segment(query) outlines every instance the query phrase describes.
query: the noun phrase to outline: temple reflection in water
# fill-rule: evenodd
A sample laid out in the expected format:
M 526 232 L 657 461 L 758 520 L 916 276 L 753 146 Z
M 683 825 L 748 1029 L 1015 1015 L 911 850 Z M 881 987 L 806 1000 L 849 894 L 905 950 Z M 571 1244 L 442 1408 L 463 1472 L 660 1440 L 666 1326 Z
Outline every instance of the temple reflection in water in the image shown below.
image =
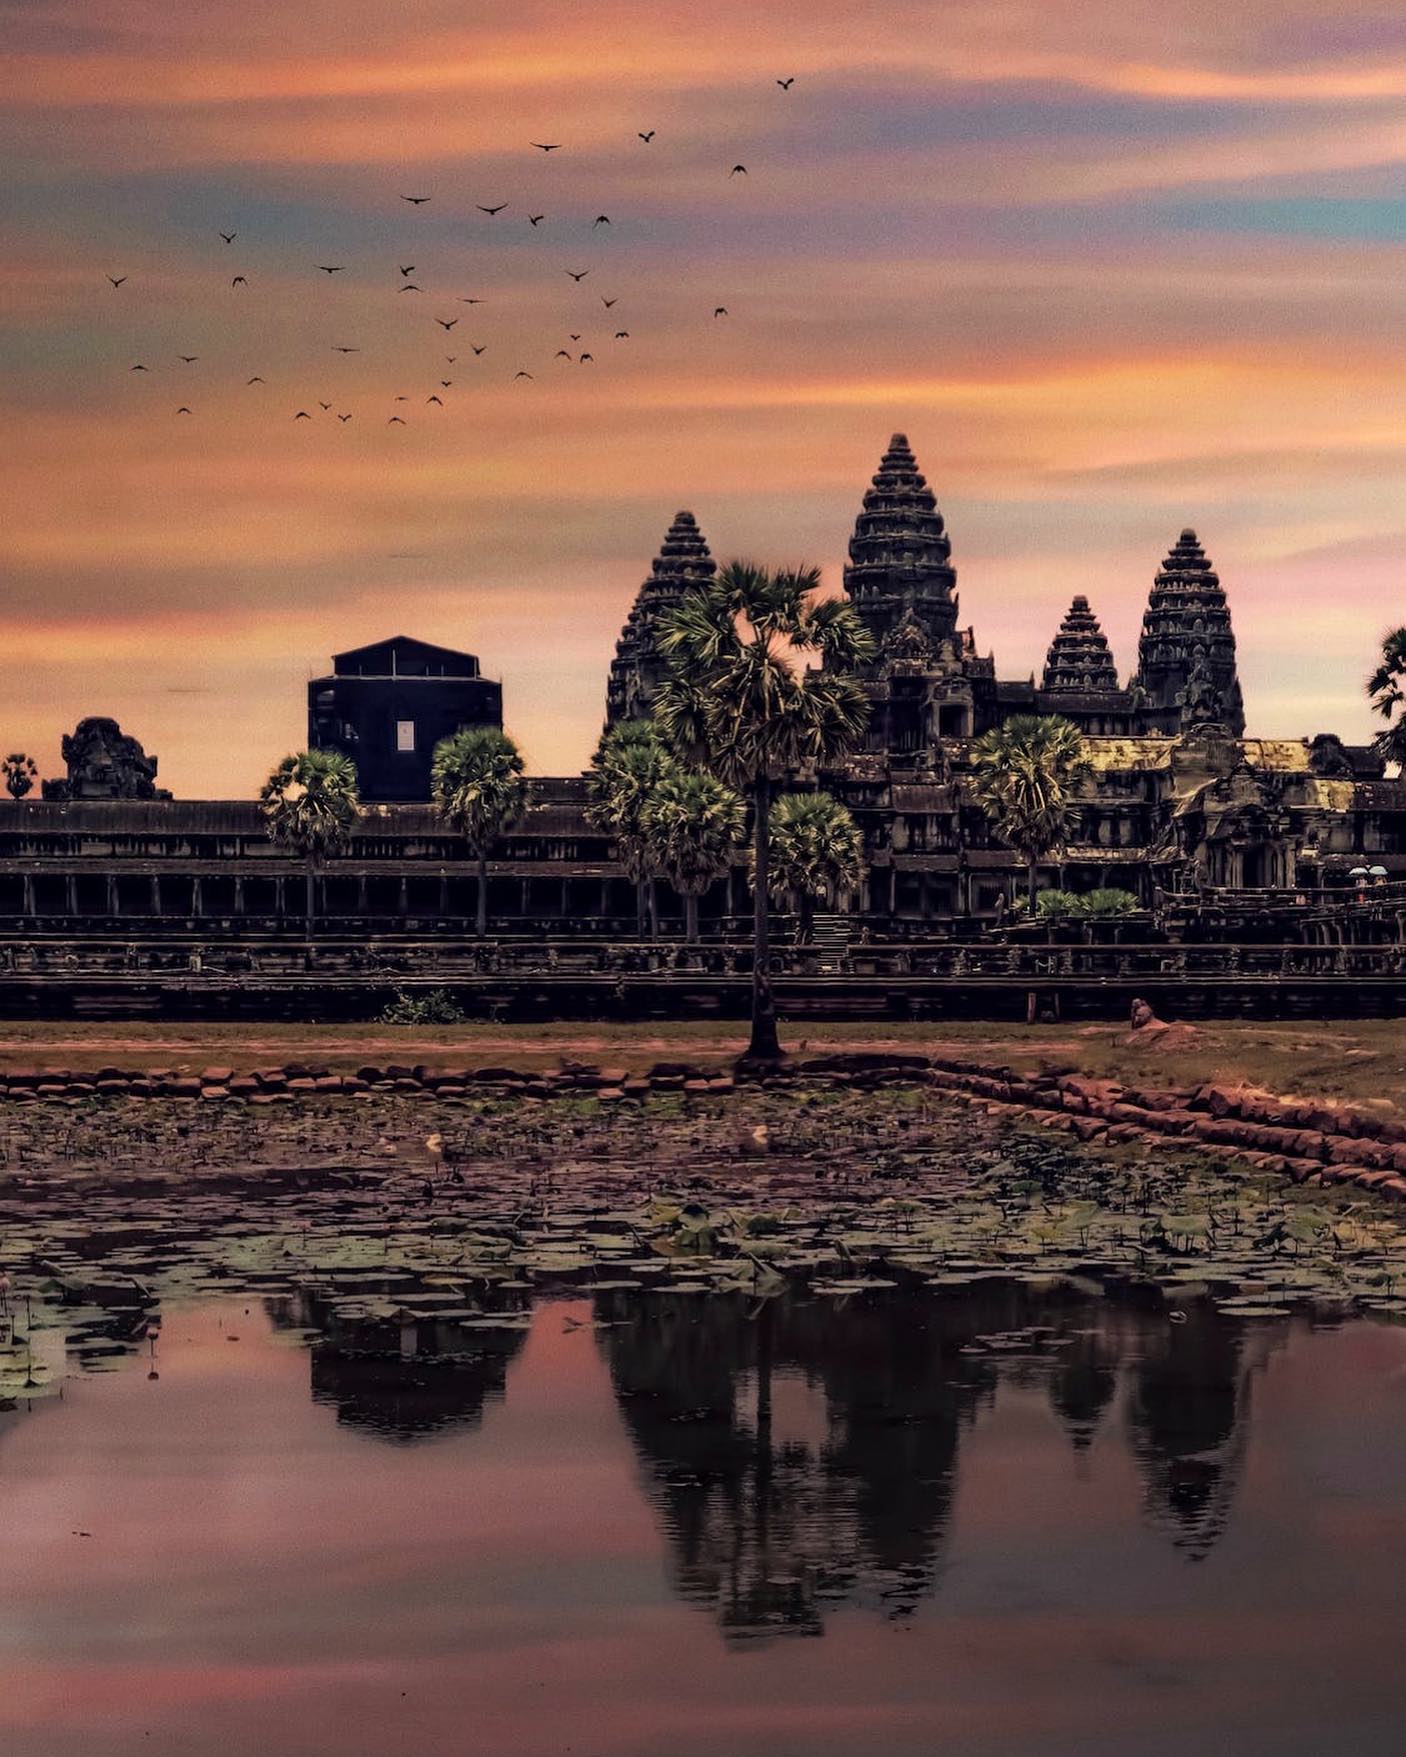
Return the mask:
M 1252 1379 L 1285 1332 L 1284 1325 L 1248 1329 L 1204 1306 L 1171 1324 L 1166 1314 L 988 1280 L 946 1297 L 899 1288 L 850 1300 L 790 1298 L 754 1304 L 739 1296 L 679 1301 L 610 1293 L 598 1303 L 610 1326 L 599 1333 L 621 1410 L 669 1542 L 678 1590 L 711 1610 L 729 1637 L 822 1633 L 827 1607 L 870 1604 L 892 1618 L 908 1615 L 938 1582 L 957 1488 L 961 1439 L 995 1403 L 1002 1383 L 1039 1384 L 1074 1448 L 1084 1451 L 1115 1417 L 1142 1477 L 1148 1519 L 1190 1557 L 1204 1556 L 1224 1530 L 1243 1462 Z

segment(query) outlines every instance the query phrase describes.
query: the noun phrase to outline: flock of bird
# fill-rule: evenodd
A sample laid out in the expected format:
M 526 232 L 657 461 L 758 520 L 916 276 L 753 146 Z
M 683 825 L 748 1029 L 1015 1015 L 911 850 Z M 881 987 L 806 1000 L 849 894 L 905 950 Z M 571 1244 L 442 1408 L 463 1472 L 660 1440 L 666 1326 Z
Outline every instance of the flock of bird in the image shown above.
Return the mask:
M 582 346 L 588 335 L 584 328 L 564 335 L 571 346 L 559 346 L 551 359 L 585 367 L 595 362 L 591 348 Z M 414 263 L 398 263 L 398 294 L 424 295 L 426 288 L 414 278 L 419 271 Z M 421 406 L 445 408 L 444 396 L 458 381 L 441 375 Z M 352 411 L 338 410 L 333 402 L 315 398 L 315 407 L 323 416 L 332 415 L 343 426 L 353 418 Z M 434 316 L 433 321 L 451 344 L 462 316 Z M 511 203 L 501 202 L 474 205 L 491 222 L 510 210 Z M 330 278 L 353 271 L 346 262 L 315 263 L 315 270 Z M 398 198 L 417 210 L 436 200 L 431 193 L 404 193 Z M 563 142 L 531 141 L 528 145 L 546 156 L 566 150 Z M 588 267 L 562 270 L 578 290 L 593 271 Z M 363 353 L 360 344 L 333 343 L 328 351 L 345 357 Z M 611 215 L 599 212 L 589 225 L 592 236 L 612 225 Z M 608 332 L 611 345 L 627 343 L 632 337 L 629 328 L 621 327 Z M 228 282 L 231 290 L 250 288 L 249 275 L 236 271 Z M 293 422 L 317 420 L 312 408 L 300 407 L 290 411 Z M 469 360 L 476 361 L 489 352 L 489 342 L 471 342 Z M 128 273 L 105 276 L 114 291 L 120 291 L 131 279 Z M 201 355 L 181 353 L 174 358 L 186 369 L 199 365 Z M 216 232 L 227 248 L 232 248 L 241 235 L 238 230 Z M 727 181 L 749 175 L 746 163 L 734 163 L 727 174 Z M 608 313 L 620 302 L 620 295 L 598 295 L 601 307 Z M 527 225 L 535 232 L 547 218 L 546 213 L 526 213 Z M 637 131 L 637 140 L 648 148 L 655 142 L 657 129 Z M 512 381 L 535 381 L 535 373 L 521 365 L 512 375 Z M 386 418 L 386 426 L 408 426 L 407 418 L 396 410 Z M 256 371 L 245 380 L 245 388 L 267 386 L 265 377 Z M 480 296 L 458 296 L 456 302 L 472 307 L 489 302 Z M 727 319 L 730 314 L 726 304 L 712 306 L 712 320 Z M 444 366 L 455 367 L 466 359 L 461 353 L 443 355 Z M 194 417 L 195 409 L 183 402 L 175 407 L 175 416 Z M 794 77 L 775 79 L 776 86 L 788 93 L 794 84 Z M 127 369 L 133 373 L 149 373 L 153 369 L 140 360 Z M 413 399 L 407 394 L 396 394 L 394 404 L 410 404 Z

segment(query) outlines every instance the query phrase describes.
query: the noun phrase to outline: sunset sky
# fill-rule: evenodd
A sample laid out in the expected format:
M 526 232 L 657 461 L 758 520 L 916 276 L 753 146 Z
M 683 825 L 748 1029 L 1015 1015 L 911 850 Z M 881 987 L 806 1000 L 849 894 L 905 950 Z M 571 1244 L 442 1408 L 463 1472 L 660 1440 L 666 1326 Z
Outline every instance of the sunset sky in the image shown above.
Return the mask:
M 336 649 L 399 631 L 470 649 L 504 682 L 506 720 L 536 772 L 574 772 L 595 742 L 613 641 L 675 509 L 691 507 L 717 555 L 820 563 L 835 586 L 862 490 L 892 430 L 906 430 L 950 524 L 964 614 L 1007 677 L 1036 668 L 1072 593 L 1087 592 L 1127 673 L 1150 578 L 1183 524 L 1195 525 L 1230 594 L 1251 733 L 1371 732 L 1361 687 L 1383 628 L 1406 619 L 1406 13 L 1396 0 L 766 0 L 483 0 L 299 0 L 3 0 L 3 363 L 10 392 L 3 550 L 10 619 L 1 742 L 58 772 L 58 737 L 85 713 L 110 713 L 161 757 L 161 780 L 181 795 L 245 796 L 305 731 L 304 685 Z

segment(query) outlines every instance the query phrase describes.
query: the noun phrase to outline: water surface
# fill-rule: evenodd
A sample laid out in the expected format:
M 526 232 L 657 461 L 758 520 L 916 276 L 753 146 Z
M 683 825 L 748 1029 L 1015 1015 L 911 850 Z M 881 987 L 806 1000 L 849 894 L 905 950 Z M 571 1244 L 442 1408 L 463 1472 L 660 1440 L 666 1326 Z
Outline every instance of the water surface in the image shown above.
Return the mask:
M 900 1286 L 844 1297 L 609 1290 L 548 1300 L 507 1289 L 491 1314 L 357 1322 L 296 1289 L 168 1301 L 154 1343 L 135 1325 L 47 1397 L 0 1412 L 0 1740 L 19 1757 L 422 1757 L 439 1753 L 811 1757 L 1222 1752 L 1240 1757 L 1399 1752 L 1406 1743 L 1397 1629 L 1406 1559 L 1406 1330 L 1384 1322 L 1236 1319 L 1194 1300 L 1173 1321 L 1158 1301 L 991 1279 L 953 1288 Z

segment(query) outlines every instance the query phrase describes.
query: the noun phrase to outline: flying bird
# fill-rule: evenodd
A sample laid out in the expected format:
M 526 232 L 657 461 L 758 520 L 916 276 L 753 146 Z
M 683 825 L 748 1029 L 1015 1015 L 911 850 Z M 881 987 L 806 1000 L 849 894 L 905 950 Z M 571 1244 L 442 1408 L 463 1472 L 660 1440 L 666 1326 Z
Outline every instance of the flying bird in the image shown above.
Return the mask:
M 330 412 L 332 408 L 331 402 L 323 402 L 319 399 L 319 407 L 325 412 Z
M 569 277 L 579 284 L 591 272 L 589 271 L 565 271 Z
M 357 347 L 334 345 L 331 351 L 335 351 L 344 354 L 352 354 L 362 351 Z
M 657 130 L 651 129 L 650 131 L 638 133 L 638 138 L 644 143 L 649 144 L 654 138 Z
M 491 217 L 504 210 L 508 204 L 505 203 L 494 206 L 485 206 L 481 204 L 477 204 L 478 210 Z
M 611 222 L 609 216 L 602 214 L 597 216 L 593 223 L 593 227 L 597 227 L 602 224 L 609 225 Z
M 231 286 L 238 286 L 243 285 L 247 286 L 247 280 L 245 276 L 241 275 L 237 275 L 232 279 Z
M 721 306 L 714 309 L 713 314 L 714 318 L 729 316 L 727 308 Z
M 534 228 L 546 217 L 543 213 L 533 216 L 529 214 L 529 224 Z
M 251 386 L 255 384 L 262 384 L 267 383 L 261 376 L 255 375 L 245 382 L 247 386 Z
M 429 202 L 432 198 L 423 196 L 405 195 L 400 198 L 414 205 L 420 205 Z
M 457 362 L 457 356 L 444 356 L 446 362 L 451 364 Z
M 531 142 L 530 144 L 547 153 L 556 150 L 560 150 L 562 143 L 544 144 L 546 143 Z
M 397 416 L 393 416 L 388 419 L 387 424 L 398 424 L 405 425 L 406 423 L 403 418 Z
M 300 411 L 294 417 L 295 421 L 299 419 L 312 419 L 309 413 L 305 411 Z
M 233 232 L 227 234 L 221 231 L 217 234 L 228 244 L 231 244 L 237 235 L 237 233 Z
M 448 388 L 452 386 L 453 381 L 442 380 L 440 383 L 442 388 Z
M 573 342 L 577 342 L 582 339 L 580 334 L 572 332 L 569 337 Z
M 177 356 L 184 363 L 195 363 L 199 357 L 195 356 Z
M 135 364 L 128 370 L 145 372 L 149 369 L 143 364 Z
M 783 79 L 777 78 L 776 83 L 782 90 L 789 90 L 794 83 L 794 76 Z
M 399 271 L 403 276 L 407 276 L 415 272 L 415 265 L 398 265 Z
M 120 287 L 128 277 L 126 274 L 120 277 L 113 277 L 109 275 L 105 277 L 109 280 L 114 289 Z
M 607 309 L 612 308 L 614 304 L 618 302 L 618 296 L 615 298 L 602 298 L 602 304 Z
M 593 361 L 593 355 L 587 351 L 579 357 L 579 363 L 584 363 Z
M 418 284 L 408 281 L 403 283 L 399 291 L 403 292 L 410 291 L 420 292 L 424 290 Z
M 345 271 L 345 265 L 336 265 L 332 266 L 326 265 L 317 265 L 320 270 L 329 274 L 329 275 Z
M 349 413 L 338 414 L 337 418 L 340 422 L 344 423 L 350 420 L 353 416 Z
M 618 332 L 615 332 L 615 339 L 629 339 L 629 332 L 625 331 Z
M 471 305 L 484 302 L 481 298 L 473 297 L 461 297 L 458 302 L 471 304 Z
M 458 323 L 459 319 L 449 320 L 436 319 L 435 321 L 447 332 L 451 331 Z
M 520 370 L 515 374 L 515 378 L 523 378 L 530 379 L 534 376 L 531 373 L 524 370 Z
M 192 412 L 190 408 L 186 406 L 182 406 L 175 411 L 179 415 L 181 414 L 190 415 Z
M 443 401 L 439 398 L 437 394 L 431 394 L 426 400 L 427 404 L 431 403 L 443 406 Z
M 559 349 L 554 357 L 557 358 L 567 358 L 569 361 L 572 357 L 567 349 Z
M 472 351 L 476 357 L 481 355 L 486 351 L 487 345 L 479 345 L 471 344 Z
M 739 174 L 747 174 L 747 166 L 740 164 L 734 166 L 729 174 L 730 177 Z

